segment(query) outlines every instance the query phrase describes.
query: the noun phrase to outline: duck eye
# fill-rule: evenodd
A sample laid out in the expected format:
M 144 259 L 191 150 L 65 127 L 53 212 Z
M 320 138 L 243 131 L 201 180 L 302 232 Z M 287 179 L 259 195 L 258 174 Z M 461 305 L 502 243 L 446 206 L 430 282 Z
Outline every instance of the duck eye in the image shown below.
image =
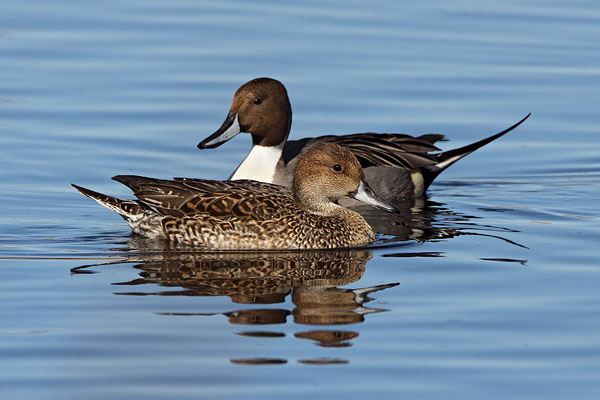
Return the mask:
M 337 172 L 341 172 L 342 171 L 342 167 L 338 164 L 337 164 L 333 166 L 333 170 Z
M 256 105 L 260 105 L 262 103 L 262 99 L 260 98 L 255 98 L 253 101 L 254 104 Z

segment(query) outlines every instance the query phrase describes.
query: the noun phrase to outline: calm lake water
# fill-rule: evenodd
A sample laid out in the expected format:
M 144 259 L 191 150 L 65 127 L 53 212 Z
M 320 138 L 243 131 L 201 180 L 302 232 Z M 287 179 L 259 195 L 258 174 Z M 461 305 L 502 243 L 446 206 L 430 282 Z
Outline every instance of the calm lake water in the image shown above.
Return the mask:
M 0 6 L 0 349 L 0 395 L 1 399 L 328 398 L 596 399 L 600 391 L 600 112 L 600 6 L 597 1 L 407 2 L 321 1 L 286 3 L 275 1 L 86 1 L 51 1 L 3 2 Z M 259 75 L 273 77 L 285 82 L 295 111 L 291 137 L 361 132 L 445 133 L 450 140 L 441 146 L 448 150 L 499 132 L 532 111 L 531 118 L 516 130 L 451 167 L 431 187 L 427 205 L 403 226 L 404 236 L 381 235 L 373 248 L 353 251 L 292 253 L 199 253 L 164 247 L 133 237 L 121 218 L 74 191 L 70 182 L 126 198 L 130 193 L 109 177 L 119 174 L 225 179 L 250 148 L 247 134 L 215 150 L 198 151 L 196 144 L 221 125 L 237 86 Z

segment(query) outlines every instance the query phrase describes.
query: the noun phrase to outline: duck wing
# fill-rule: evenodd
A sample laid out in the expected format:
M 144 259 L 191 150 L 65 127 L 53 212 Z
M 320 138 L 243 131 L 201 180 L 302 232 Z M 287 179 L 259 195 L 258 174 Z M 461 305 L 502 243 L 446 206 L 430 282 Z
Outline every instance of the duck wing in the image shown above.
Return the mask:
M 280 186 L 247 180 L 235 181 L 220 181 L 184 178 L 176 178 L 172 180 L 165 180 L 129 175 L 120 175 L 112 178 L 129 187 L 140 201 L 162 215 L 177 217 L 200 217 L 207 216 L 221 218 L 235 217 L 239 219 L 252 219 L 256 220 L 267 219 L 280 214 L 283 209 L 298 208 L 290 191 Z
M 329 142 L 348 147 L 355 155 L 363 167 L 376 166 L 387 166 L 408 169 L 418 168 L 423 166 L 435 164 L 436 160 L 435 156 L 428 153 L 441 150 L 433 144 L 444 139 L 444 135 L 432 134 L 414 137 L 405 134 L 377 133 L 360 133 L 351 135 L 337 136 L 330 135 L 317 138 L 315 140 Z

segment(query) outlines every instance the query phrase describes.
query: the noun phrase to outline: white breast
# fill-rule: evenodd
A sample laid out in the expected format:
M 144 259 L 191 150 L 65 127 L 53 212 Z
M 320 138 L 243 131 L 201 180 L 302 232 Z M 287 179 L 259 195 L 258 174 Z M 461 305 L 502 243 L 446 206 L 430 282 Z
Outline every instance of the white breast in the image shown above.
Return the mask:
M 278 146 L 253 146 L 250 152 L 244 160 L 235 171 L 230 178 L 231 180 L 250 179 L 268 183 L 273 183 L 273 179 L 275 174 L 275 170 L 280 159 L 284 145 L 284 142 Z

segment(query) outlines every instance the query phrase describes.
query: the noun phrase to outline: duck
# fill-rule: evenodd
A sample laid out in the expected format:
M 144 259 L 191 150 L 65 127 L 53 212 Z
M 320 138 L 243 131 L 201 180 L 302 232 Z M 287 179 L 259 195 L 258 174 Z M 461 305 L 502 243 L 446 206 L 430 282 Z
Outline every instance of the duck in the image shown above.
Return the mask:
M 442 134 L 427 134 L 416 137 L 397 133 L 362 133 L 343 135 L 331 135 L 293 140 L 288 140 L 292 122 L 292 109 L 286 88 L 279 80 L 264 77 L 254 79 L 244 84 L 235 92 L 229 112 L 221 127 L 197 145 L 199 149 L 210 149 L 218 147 L 241 133 L 250 133 L 253 147 L 245 158 L 230 176 L 229 180 L 249 179 L 291 187 L 293 180 L 293 172 L 298 161 L 307 150 L 319 143 L 333 143 L 347 147 L 354 153 L 364 170 L 366 181 L 383 200 L 394 205 L 415 199 L 423 199 L 427 190 L 436 177 L 451 165 L 474 151 L 513 130 L 529 118 L 530 113 L 514 125 L 492 136 L 460 148 L 444 151 L 435 146 L 436 142 L 446 140 Z
M 358 161 L 351 151 L 344 147 L 331 143 L 319 143 L 305 152 L 297 164 L 291 189 L 272 184 L 249 180 L 221 181 L 186 178 L 177 178 L 165 180 L 132 175 L 119 175 L 112 178 L 130 188 L 137 199 L 126 200 L 103 194 L 72 184 L 79 192 L 121 215 L 136 234 L 151 238 L 160 238 L 205 249 L 325 249 L 369 246 L 375 241 L 375 235 L 371 227 L 360 214 L 337 204 L 339 199 L 348 196 L 388 212 L 394 211 L 394 207 L 378 198 L 365 180 L 364 173 Z

